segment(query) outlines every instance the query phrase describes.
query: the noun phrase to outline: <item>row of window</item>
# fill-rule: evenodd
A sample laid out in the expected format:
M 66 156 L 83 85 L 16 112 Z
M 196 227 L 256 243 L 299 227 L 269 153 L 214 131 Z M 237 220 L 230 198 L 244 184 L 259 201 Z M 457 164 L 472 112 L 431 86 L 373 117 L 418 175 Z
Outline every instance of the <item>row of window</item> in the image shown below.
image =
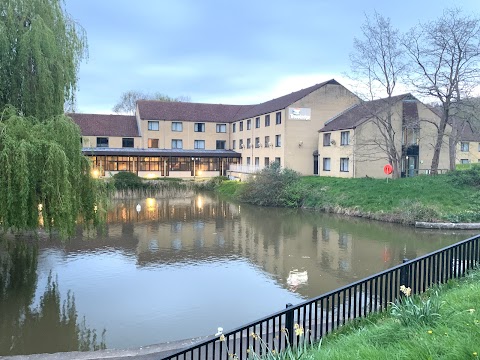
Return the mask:
M 349 170 L 349 158 L 340 158 L 340 171 L 343 172 L 348 172 Z M 331 171 L 331 158 L 323 158 L 323 171 Z
M 109 137 L 97 137 L 97 147 L 109 147 Z M 171 149 L 183 149 L 183 139 L 171 139 Z M 122 147 L 127 148 L 134 148 L 134 138 L 122 138 Z M 155 139 L 149 138 L 148 141 L 148 148 L 159 148 L 159 139 Z M 205 149 L 205 140 L 194 140 L 194 149 Z M 226 149 L 226 140 L 216 140 L 216 149 L 222 150 Z
M 270 140 L 270 136 L 266 136 L 265 135 L 263 145 L 260 139 L 260 137 L 256 137 L 253 145 L 255 148 L 268 147 L 273 147 L 273 145 Z M 246 143 L 246 147 L 242 138 L 239 141 L 239 148 L 241 149 L 245 148 L 249 149 L 252 147 L 251 138 L 247 138 Z M 275 135 L 275 147 L 281 147 L 281 135 Z M 237 145 L 236 140 L 232 140 L 232 149 L 235 150 Z
M 463 152 L 469 152 L 470 145 L 469 142 L 461 142 L 460 145 L 460 151 Z M 480 142 L 478 146 L 478 150 L 480 153 Z
M 264 165 L 265 167 L 270 165 L 270 159 L 269 157 L 265 157 L 264 160 Z M 260 166 L 260 159 L 259 157 L 255 157 L 254 160 L 254 165 L 256 166 Z M 246 165 L 251 165 L 251 157 L 246 157 Z M 279 157 L 275 157 L 275 163 L 278 163 L 280 166 L 281 164 L 281 158 Z
M 171 125 L 171 131 L 174 132 L 182 132 L 183 130 L 183 122 L 172 122 Z M 151 131 L 159 131 L 159 121 L 148 121 L 148 130 Z M 205 132 L 205 123 L 194 123 L 194 132 Z M 227 131 L 227 124 L 216 124 L 216 132 L 219 133 L 226 133 Z
M 350 144 L 350 131 L 342 131 L 341 133 L 340 140 L 340 144 L 341 146 L 345 146 Z M 324 148 L 326 146 L 335 145 L 335 141 L 331 139 L 331 133 L 324 133 L 323 136 L 323 144 Z
M 275 116 L 275 124 L 277 125 L 281 124 L 282 120 L 281 112 L 277 112 Z M 264 116 L 264 127 L 269 127 L 270 125 L 270 114 L 268 114 Z M 261 126 L 261 122 L 260 117 L 256 117 L 255 120 L 255 128 L 260 128 Z M 248 119 L 247 121 L 246 119 L 246 130 L 251 130 L 252 124 L 252 119 Z M 239 130 L 240 132 L 244 130 L 244 122 L 243 120 L 238 123 L 239 125 Z M 237 123 L 233 123 L 232 126 L 232 132 L 235 133 L 237 129 L 236 127 Z

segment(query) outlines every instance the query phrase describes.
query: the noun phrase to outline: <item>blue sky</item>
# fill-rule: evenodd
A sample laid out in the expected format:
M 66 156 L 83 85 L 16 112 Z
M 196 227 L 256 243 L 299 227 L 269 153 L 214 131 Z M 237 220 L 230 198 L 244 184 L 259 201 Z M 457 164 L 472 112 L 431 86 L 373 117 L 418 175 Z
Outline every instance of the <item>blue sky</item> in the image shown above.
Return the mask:
M 371 15 L 375 11 L 391 19 L 392 23 L 401 30 L 406 30 L 420 21 L 432 20 L 440 16 L 444 8 L 455 5 L 464 9 L 465 14 L 480 13 L 480 0 L 411 0 L 393 1 L 365 0 L 361 1 L 329 0 L 173 0 L 66 0 L 66 11 L 86 29 L 89 46 L 89 59 L 81 64 L 79 76 L 79 90 L 77 94 L 77 111 L 87 113 L 109 113 L 123 92 L 130 90 L 165 93 L 170 96 L 189 96 L 193 102 L 205 102 L 231 104 L 246 104 L 262 102 L 333 78 L 348 86 L 344 75 L 350 71 L 349 55 L 352 51 L 353 40 L 365 19 L 365 14 Z

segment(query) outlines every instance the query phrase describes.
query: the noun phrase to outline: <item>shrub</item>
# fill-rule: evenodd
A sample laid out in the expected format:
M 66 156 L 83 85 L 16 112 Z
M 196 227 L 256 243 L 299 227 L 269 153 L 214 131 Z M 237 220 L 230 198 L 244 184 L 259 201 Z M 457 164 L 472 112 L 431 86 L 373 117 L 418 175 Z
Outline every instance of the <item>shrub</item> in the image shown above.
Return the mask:
M 463 170 L 456 170 L 448 173 L 452 183 L 457 185 L 480 186 L 480 166 L 474 164 L 469 169 Z
M 126 172 L 120 172 L 114 175 L 113 176 L 114 185 L 117 190 L 132 190 L 141 189 L 146 187 L 146 185 L 140 177 L 133 173 L 125 171 Z
M 407 200 L 401 200 L 400 206 L 397 210 L 396 215 L 398 218 L 397 220 L 402 223 L 408 224 L 412 224 L 418 221 L 425 221 L 432 222 L 436 221 L 439 217 L 438 211 L 432 207 L 423 204 L 417 201 Z

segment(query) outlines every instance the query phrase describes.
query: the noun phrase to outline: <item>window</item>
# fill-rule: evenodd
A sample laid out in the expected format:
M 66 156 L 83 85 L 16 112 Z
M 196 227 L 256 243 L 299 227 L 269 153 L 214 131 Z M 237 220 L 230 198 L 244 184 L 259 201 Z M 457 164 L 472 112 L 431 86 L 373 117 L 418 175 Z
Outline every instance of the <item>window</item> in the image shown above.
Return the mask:
M 97 137 L 97 147 L 109 147 L 109 142 L 108 137 Z
M 277 147 L 281 147 L 281 135 L 276 135 L 275 138 L 275 146 Z
M 341 145 L 346 146 L 344 145 L 349 145 L 349 133 L 351 132 L 347 131 L 342 131 L 341 134 Z
M 183 123 L 181 122 L 172 122 L 172 125 L 171 130 L 175 132 L 182 132 L 183 130 Z
M 255 120 L 255 126 L 256 128 L 260 128 L 260 117 L 257 117 Z
M 239 142 L 239 148 L 242 149 L 244 148 L 243 139 L 240 139 Z
M 132 138 L 122 138 L 122 147 L 127 148 L 133 148 L 134 146 L 134 139 Z
M 159 121 L 148 121 L 148 130 L 153 131 L 159 131 Z
M 194 149 L 205 149 L 205 140 L 194 140 Z
M 271 126 L 270 125 L 270 115 L 265 115 L 265 127 Z
M 343 172 L 348 172 L 349 170 L 349 158 L 340 158 L 340 171 Z
M 281 165 L 281 161 L 280 157 L 276 157 L 275 159 L 275 163 L 277 163 L 280 167 Z
M 260 138 L 258 137 L 256 137 L 255 140 L 255 148 L 259 148 L 261 146 L 260 142 Z
M 276 115 L 276 122 L 277 126 L 279 124 L 281 124 L 281 112 L 277 112 Z
M 232 126 L 232 132 L 235 133 L 236 131 L 236 124 L 235 122 Z
M 330 171 L 331 159 L 329 158 L 323 158 L 323 171 Z
M 323 144 L 324 148 L 326 146 L 330 146 L 331 142 L 331 133 L 327 133 L 323 134 Z
M 264 163 L 265 167 L 269 166 L 270 160 L 269 162 L 269 157 L 265 157 L 264 159 Z
M 240 121 L 239 126 L 239 131 L 243 131 L 243 121 Z
M 270 146 L 270 138 L 269 136 L 265 136 L 265 143 L 264 145 L 266 148 Z
M 236 140 L 233 140 L 232 143 L 232 149 L 236 149 Z
M 469 150 L 469 142 L 461 142 L 461 151 L 464 152 L 468 152 Z
M 250 157 L 247 157 L 247 165 L 250 165 Z
M 226 133 L 226 124 L 217 124 L 216 127 L 216 132 L 219 133 Z
M 172 139 L 171 144 L 171 148 L 174 149 L 182 149 L 183 147 L 183 140 L 179 139 Z
M 247 149 L 251 148 L 251 139 L 249 138 L 247 138 Z
M 259 157 L 255 157 L 254 162 L 255 160 L 254 164 L 255 166 L 259 166 L 260 165 L 259 162 Z
M 251 119 L 247 120 L 247 130 L 250 130 L 251 128 Z
M 158 148 L 159 146 L 159 139 L 155 139 L 149 138 L 148 141 L 148 148 Z
M 217 140 L 216 143 L 216 149 L 224 150 L 226 147 L 226 141 L 222 140 Z
M 460 160 L 461 164 L 469 164 L 470 163 L 469 159 L 462 159 Z
M 205 132 L 205 123 L 194 123 L 194 132 Z

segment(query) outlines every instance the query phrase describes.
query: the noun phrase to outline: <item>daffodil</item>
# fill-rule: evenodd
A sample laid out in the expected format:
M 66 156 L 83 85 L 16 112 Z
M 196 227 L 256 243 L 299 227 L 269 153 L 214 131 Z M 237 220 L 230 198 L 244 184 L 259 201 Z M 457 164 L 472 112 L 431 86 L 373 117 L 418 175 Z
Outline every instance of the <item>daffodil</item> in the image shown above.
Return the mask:
M 302 327 L 299 327 L 295 329 L 295 333 L 298 337 L 299 336 L 303 335 L 304 331 Z
M 428 330 L 427 332 L 428 334 L 432 334 L 434 332 L 432 330 Z
M 469 314 L 473 314 L 475 311 L 476 310 L 472 308 L 467 311 L 471 313 Z
M 226 341 L 225 340 L 225 336 L 223 334 L 219 336 L 221 337 L 218 339 L 222 342 Z

